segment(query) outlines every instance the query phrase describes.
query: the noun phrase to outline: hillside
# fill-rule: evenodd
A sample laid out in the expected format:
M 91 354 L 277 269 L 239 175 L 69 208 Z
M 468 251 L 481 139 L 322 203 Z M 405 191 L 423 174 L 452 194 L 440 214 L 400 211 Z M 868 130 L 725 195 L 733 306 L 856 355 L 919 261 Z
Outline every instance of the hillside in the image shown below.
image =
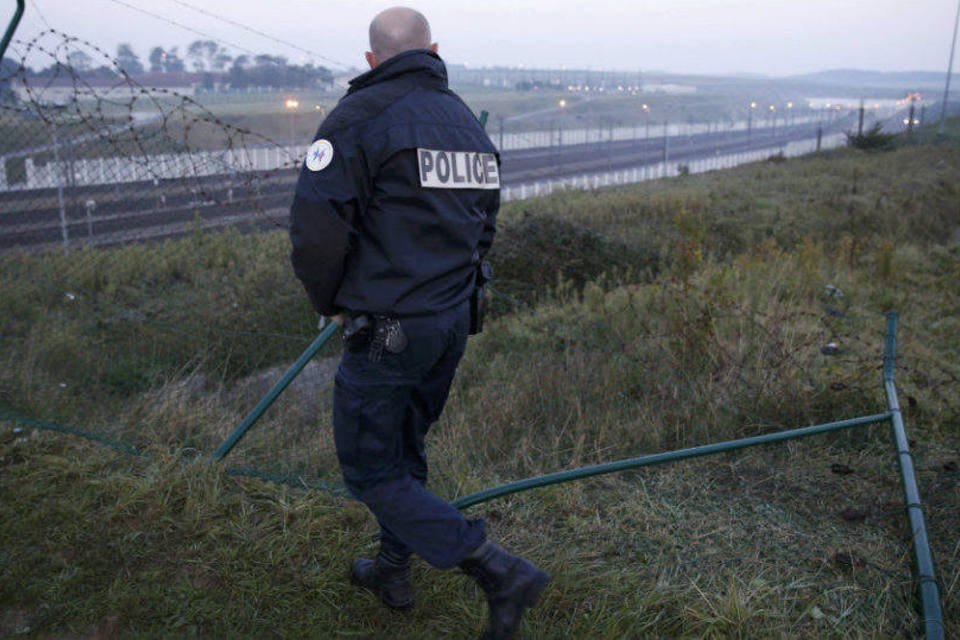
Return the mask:
M 948 636 L 960 634 L 960 470 L 960 123 L 953 121 L 948 141 L 871 154 L 850 150 L 596 192 L 571 192 L 505 206 L 495 249 L 494 318 L 470 346 L 445 413 L 431 434 L 432 488 L 450 498 L 533 474 L 885 410 L 879 371 L 885 310 L 896 308 L 902 317 L 897 377 L 942 587 Z M 348 559 L 375 549 L 375 524 L 362 507 L 327 490 L 307 490 L 228 474 L 197 455 L 209 453 L 252 404 L 265 370 L 289 363 L 315 334 L 313 318 L 288 269 L 286 237 L 278 234 L 203 234 L 154 246 L 0 258 L 0 410 L 80 428 L 146 454 L 132 456 L 61 434 L 0 421 L 0 637 L 473 638 L 483 626 L 482 594 L 461 575 L 414 566 L 418 608 L 406 615 L 388 613 L 345 581 Z M 888 429 L 876 427 L 537 490 L 476 507 L 495 537 L 544 565 L 555 576 L 541 606 L 527 617 L 525 638 L 741 637 L 908 637 L 916 634 L 909 537 Z M 227 463 L 314 484 L 336 480 L 324 371 L 337 351 L 331 346 L 318 361 L 314 394 L 297 392 L 279 402 Z

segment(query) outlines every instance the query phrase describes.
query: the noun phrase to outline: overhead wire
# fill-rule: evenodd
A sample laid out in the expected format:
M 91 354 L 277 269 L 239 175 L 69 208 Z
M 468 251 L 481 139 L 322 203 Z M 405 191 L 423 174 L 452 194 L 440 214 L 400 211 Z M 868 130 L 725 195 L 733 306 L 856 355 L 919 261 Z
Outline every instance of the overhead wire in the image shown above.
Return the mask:
M 296 44 L 271 35 L 263 31 L 242 23 L 234 19 L 215 13 L 182 0 L 169 0 L 176 4 L 187 8 L 207 16 L 239 28 L 272 41 L 276 43 L 296 50 L 344 69 L 350 68 L 351 66 Z
M 43 23 L 49 30 L 53 28 L 45 17 L 38 4 L 37 0 L 31 0 L 31 4 L 34 10 L 40 19 Z
M 259 55 L 257 52 L 237 44 L 215 37 L 174 20 L 126 2 L 123 0 L 109 0 L 115 3 L 172 25 L 226 46 L 234 48 L 252 55 Z

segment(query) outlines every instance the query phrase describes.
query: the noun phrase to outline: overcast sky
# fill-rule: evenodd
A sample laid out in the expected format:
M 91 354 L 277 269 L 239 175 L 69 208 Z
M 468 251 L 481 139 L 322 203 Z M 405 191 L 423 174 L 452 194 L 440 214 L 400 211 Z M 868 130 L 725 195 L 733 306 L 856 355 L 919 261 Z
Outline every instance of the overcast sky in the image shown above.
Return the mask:
M 755 73 L 783 75 L 838 68 L 882 70 L 946 70 L 957 0 L 674 0 L 652 1 L 576 0 L 424 0 L 408 4 L 422 11 L 430 21 L 442 55 L 448 60 L 478 66 L 506 65 L 655 70 L 696 73 Z M 186 3 L 265 32 L 346 65 L 363 65 L 367 26 L 373 15 L 395 3 L 357 0 L 27 0 L 27 12 L 18 37 L 26 38 L 47 27 L 41 17 L 52 27 L 89 40 L 113 53 L 120 42 L 129 42 L 144 61 L 151 45 L 184 46 L 200 36 L 118 4 L 122 2 L 156 13 L 231 44 L 260 52 L 284 55 L 295 62 L 307 62 L 305 54 L 193 10 Z

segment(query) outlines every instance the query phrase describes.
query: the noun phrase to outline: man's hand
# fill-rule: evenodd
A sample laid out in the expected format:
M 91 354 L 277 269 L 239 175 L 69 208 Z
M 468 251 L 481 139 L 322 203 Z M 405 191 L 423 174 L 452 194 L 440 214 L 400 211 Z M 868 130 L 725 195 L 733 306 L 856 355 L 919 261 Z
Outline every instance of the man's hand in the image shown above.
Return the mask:
M 332 316 L 328 318 L 342 327 L 343 327 L 347 319 L 346 314 L 337 314 L 339 315 Z

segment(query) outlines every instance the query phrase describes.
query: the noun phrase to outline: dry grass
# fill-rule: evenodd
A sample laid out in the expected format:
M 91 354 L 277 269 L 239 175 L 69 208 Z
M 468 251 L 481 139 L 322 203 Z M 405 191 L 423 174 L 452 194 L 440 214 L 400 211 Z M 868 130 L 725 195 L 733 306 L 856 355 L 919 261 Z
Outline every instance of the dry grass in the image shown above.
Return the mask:
M 960 549 L 958 545 L 960 386 L 960 249 L 955 238 L 960 151 L 944 146 L 908 148 L 879 157 L 845 153 L 649 185 L 521 203 L 505 211 L 497 292 L 501 315 L 472 343 L 447 408 L 432 434 L 433 488 L 449 498 L 524 475 L 881 411 L 885 406 L 879 379 L 884 310 L 895 306 L 903 313 L 898 380 L 943 589 L 949 636 L 960 616 Z M 225 235 L 89 255 L 85 262 L 17 258 L 0 264 L 12 287 L 5 288 L 3 405 L 92 427 L 101 425 L 149 447 L 149 459 L 128 458 L 49 434 L 1 432 L 0 508 L 0 632 L 38 636 L 371 637 L 474 637 L 484 623 L 480 594 L 460 576 L 416 566 L 419 608 L 409 616 L 386 615 L 372 598 L 356 593 L 343 579 L 349 558 L 372 549 L 376 526 L 360 506 L 333 496 L 226 477 L 217 466 L 189 462 L 228 432 L 270 375 L 255 372 L 291 359 L 298 344 L 243 332 L 275 333 L 306 312 L 288 285 L 282 238 Z M 909 540 L 888 432 L 880 426 L 795 443 L 538 490 L 479 507 L 496 537 L 545 565 L 556 576 L 543 605 L 530 614 L 525 635 L 538 638 L 711 637 L 889 637 L 915 634 Z M 310 384 L 283 399 L 230 462 L 320 480 L 335 477 L 322 361 Z M 549 220 L 561 219 L 552 263 L 526 259 L 525 247 L 549 247 Z M 160 321 L 190 325 L 193 337 L 161 328 Z M 64 286 L 78 293 L 83 305 L 65 305 Z M 141 380 L 137 361 L 155 365 L 156 374 Z M 221 331 L 221 336 L 198 354 L 190 350 Z M 828 341 L 840 345 L 839 356 L 821 354 Z M 828 296 L 826 283 L 842 289 L 843 298 Z M 256 308 L 231 304 L 257 298 Z

